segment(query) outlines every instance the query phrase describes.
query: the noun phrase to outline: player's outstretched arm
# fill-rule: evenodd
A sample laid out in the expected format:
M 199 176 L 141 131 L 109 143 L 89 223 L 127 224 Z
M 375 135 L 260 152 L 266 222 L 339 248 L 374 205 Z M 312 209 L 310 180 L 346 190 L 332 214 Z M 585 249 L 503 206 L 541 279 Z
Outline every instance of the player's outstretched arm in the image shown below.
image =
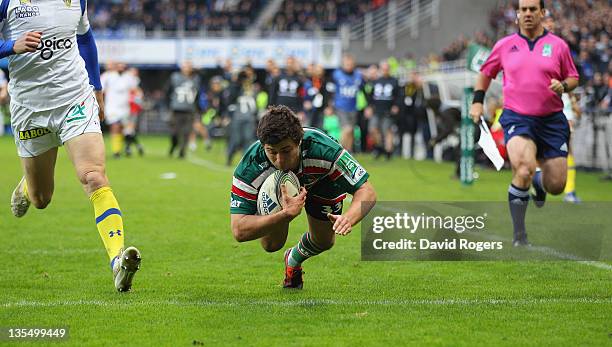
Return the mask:
M 287 229 L 289 222 L 298 216 L 304 207 L 307 191 L 302 187 L 299 194 L 295 197 L 291 197 L 286 194 L 286 188 L 284 185 L 280 187 L 282 191 L 283 209 L 280 211 L 270 215 L 257 215 L 231 214 L 231 227 L 234 238 L 239 242 L 244 242 L 258 239 L 281 229 Z
M 491 78 L 487 76 L 481 72 L 478 76 L 474 88 L 474 100 L 470 108 L 470 115 L 474 123 L 480 123 L 480 116 L 483 115 L 483 108 L 484 96 L 491 82 Z
M 329 214 L 327 215 L 330 221 L 334 223 L 332 227 L 336 234 L 341 235 L 347 235 L 352 231 L 352 227 L 361 221 L 369 212 L 373 207 L 377 198 L 375 190 L 369 181 L 366 181 L 353 195 L 353 199 L 351 205 L 345 214 L 341 215 L 335 215 Z
M 35 52 L 37 48 L 41 41 L 42 36 L 42 32 L 25 32 L 21 37 L 14 41 L 12 49 L 15 54 L 20 54 L 28 52 Z M 7 44 L 11 41 L 6 41 Z

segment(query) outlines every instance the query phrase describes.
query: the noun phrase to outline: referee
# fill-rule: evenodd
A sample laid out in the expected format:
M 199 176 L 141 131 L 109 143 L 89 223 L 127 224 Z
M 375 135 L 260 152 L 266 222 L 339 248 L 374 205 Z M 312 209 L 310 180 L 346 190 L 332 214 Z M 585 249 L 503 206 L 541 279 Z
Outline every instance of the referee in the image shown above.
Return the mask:
M 503 70 L 503 86 L 504 108 L 500 121 L 504 131 L 504 135 L 509 158 L 512 167 L 513 177 L 508 190 L 509 207 L 514 229 L 513 246 L 528 245 L 525 223 L 525 216 L 530 195 L 529 189 L 532 185 L 535 192 L 532 196 L 537 207 L 543 206 L 547 192 L 556 195 L 564 191 L 567 174 L 567 159 L 570 133 L 568 122 L 563 113 L 562 93 L 572 91 L 578 84 L 578 75 L 567 44 L 560 38 L 544 29 L 542 23 L 545 13 L 544 0 L 519 0 L 517 11 L 519 32 L 505 37 L 496 43 L 489 57 L 481 69 L 474 88 L 474 100 L 470 110 L 471 117 L 477 124 L 483 112 L 483 101 L 490 82 Z

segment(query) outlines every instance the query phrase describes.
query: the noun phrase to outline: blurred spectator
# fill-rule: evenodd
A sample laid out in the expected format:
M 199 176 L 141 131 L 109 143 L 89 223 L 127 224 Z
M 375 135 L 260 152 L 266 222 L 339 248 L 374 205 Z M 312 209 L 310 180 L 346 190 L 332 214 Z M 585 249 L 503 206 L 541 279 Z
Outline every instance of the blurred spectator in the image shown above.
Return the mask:
M 241 31 L 246 30 L 258 14 L 265 1 L 261 0 L 243 0 L 235 1 L 213 0 L 204 1 L 184 0 L 98 0 L 88 2 L 88 13 L 95 32 L 119 35 L 132 31 L 140 31 L 151 32 L 156 30 L 175 31 L 221 31 L 226 30 Z
M 388 0 L 323 0 L 307 1 L 285 0 L 280 9 L 270 23 L 268 23 L 268 29 L 276 31 L 314 31 L 318 30 L 331 31 L 335 31 L 339 29 L 342 24 L 352 21 L 375 9 L 385 4 Z

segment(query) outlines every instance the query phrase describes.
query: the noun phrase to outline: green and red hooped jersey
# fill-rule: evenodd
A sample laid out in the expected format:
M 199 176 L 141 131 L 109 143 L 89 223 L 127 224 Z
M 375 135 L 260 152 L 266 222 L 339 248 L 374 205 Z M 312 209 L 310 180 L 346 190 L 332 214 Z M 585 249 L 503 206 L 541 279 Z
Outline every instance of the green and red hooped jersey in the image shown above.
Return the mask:
M 314 128 L 304 127 L 304 136 L 300 148 L 300 165 L 297 174 L 301 184 L 308 190 L 307 199 L 324 204 L 330 204 L 340 202 L 345 198 L 347 193 L 352 194 L 367 181 L 369 174 L 339 143 L 320 130 Z M 232 183 L 230 207 L 230 214 L 240 214 L 253 215 L 257 213 L 257 197 L 259 189 L 267 177 L 273 173 L 276 169 L 268 159 L 264 151 L 263 145 L 258 141 L 249 147 L 234 172 Z

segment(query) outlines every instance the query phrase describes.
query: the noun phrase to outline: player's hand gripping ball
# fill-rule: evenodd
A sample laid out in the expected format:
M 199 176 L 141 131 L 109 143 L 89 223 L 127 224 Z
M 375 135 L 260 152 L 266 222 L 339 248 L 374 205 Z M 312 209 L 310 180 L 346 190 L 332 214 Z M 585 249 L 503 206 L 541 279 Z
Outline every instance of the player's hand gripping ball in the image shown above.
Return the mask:
M 277 170 L 266 178 L 266 179 L 260 188 L 258 195 L 257 203 L 258 215 L 267 215 L 275 213 L 282 210 L 282 206 L 281 187 L 284 184 L 290 197 L 294 197 L 298 195 L 300 191 L 300 183 L 298 178 L 292 171 L 284 172 L 280 170 Z

